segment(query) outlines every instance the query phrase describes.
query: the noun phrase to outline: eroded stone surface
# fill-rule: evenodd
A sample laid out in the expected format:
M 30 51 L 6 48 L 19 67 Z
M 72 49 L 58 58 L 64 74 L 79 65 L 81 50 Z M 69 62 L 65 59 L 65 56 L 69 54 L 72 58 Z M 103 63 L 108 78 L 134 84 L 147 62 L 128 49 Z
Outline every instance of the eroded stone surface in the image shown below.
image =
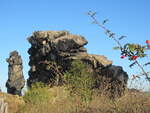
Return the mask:
M 16 95 L 21 95 L 21 91 L 25 84 L 25 80 L 23 74 L 23 69 L 21 56 L 19 55 L 17 51 L 13 51 L 12 53 L 11 51 L 9 58 L 5 60 L 7 61 L 9 65 L 8 66 L 8 79 L 6 83 L 7 91 L 8 93 Z
M 105 56 L 101 55 L 92 55 L 88 54 L 86 48 L 83 47 L 88 43 L 86 39 L 82 36 L 73 35 L 66 31 L 36 31 L 38 32 L 34 32 L 32 36 L 28 38 L 28 40 L 31 45 L 31 47 L 28 52 L 30 55 L 30 60 L 29 64 L 31 68 L 29 72 L 29 76 L 28 83 L 29 87 L 32 83 L 38 82 L 42 82 L 46 83 L 55 84 L 54 81 L 57 81 L 56 84 L 62 84 L 63 73 L 67 70 L 73 60 L 81 60 L 91 65 L 91 67 L 96 74 L 95 77 L 101 76 L 105 76 L 106 77 L 111 78 L 112 81 L 119 81 L 126 86 L 128 77 L 127 73 L 123 71 L 122 67 L 114 66 L 112 65 L 112 61 L 108 60 Z

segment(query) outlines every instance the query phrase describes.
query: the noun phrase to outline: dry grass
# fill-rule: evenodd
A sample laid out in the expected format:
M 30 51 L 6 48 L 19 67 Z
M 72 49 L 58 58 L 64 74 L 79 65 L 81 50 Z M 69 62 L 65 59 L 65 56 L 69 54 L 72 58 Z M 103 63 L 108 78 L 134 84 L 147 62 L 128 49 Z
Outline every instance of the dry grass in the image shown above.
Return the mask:
M 130 92 L 126 92 L 125 95 L 119 98 L 114 99 L 116 100 L 111 100 L 105 97 L 106 96 L 100 96 L 102 97 L 95 96 L 90 105 L 91 108 L 96 110 L 97 112 L 98 113 L 150 113 L 150 94 L 146 95 L 143 93 L 136 92 L 132 93 Z M 97 113 L 95 112 L 94 112 L 92 113 Z
M 25 104 L 22 97 L 17 96 L 4 93 L 0 93 L 0 97 L 3 98 L 6 103 L 8 103 L 8 113 L 16 113 L 18 109 L 19 105 L 21 105 Z
M 139 92 L 131 92 L 127 91 L 122 97 L 114 99 L 109 99 L 104 95 L 93 95 L 93 97 L 92 101 L 88 103 L 88 104 L 81 101 L 80 97 L 76 96 L 77 95 L 71 96 L 69 95 L 68 91 L 66 91 L 64 87 L 56 87 L 49 89 L 49 91 L 51 98 L 48 100 L 50 101 L 36 103 L 36 104 L 27 103 L 23 106 L 21 106 L 19 111 L 16 113 L 150 113 L 150 95 L 148 92 L 147 94 Z

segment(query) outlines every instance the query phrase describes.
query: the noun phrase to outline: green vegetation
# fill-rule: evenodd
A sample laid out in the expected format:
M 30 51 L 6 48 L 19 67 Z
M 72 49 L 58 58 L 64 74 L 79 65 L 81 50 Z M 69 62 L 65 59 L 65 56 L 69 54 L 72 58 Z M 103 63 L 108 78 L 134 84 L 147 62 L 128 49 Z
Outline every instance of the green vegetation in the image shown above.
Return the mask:
M 112 100 L 108 98 L 104 95 L 97 95 L 93 94 L 92 97 L 92 99 L 88 105 L 80 99 L 80 96 L 76 95 L 72 96 L 66 89 L 65 87 L 53 87 L 48 90 L 49 92 L 49 100 L 47 100 L 43 99 L 41 103 L 41 101 L 35 101 L 37 102 L 33 104 L 34 99 L 33 94 L 29 91 L 31 95 L 26 96 L 27 102 L 21 106 L 17 113 L 150 113 L 150 95 L 149 93 L 145 94 L 140 92 L 131 92 L 127 91 L 122 97 Z M 42 92 L 35 88 L 35 92 L 40 92 L 37 94 L 42 95 L 46 95 L 45 92 Z M 45 90 L 44 86 L 41 90 Z
M 62 86 L 59 86 L 50 88 L 41 83 L 37 83 L 33 85 L 32 86 L 25 94 L 23 97 L 25 104 L 18 104 L 19 108 L 17 112 L 12 112 L 15 113 L 150 113 L 150 93 L 147 93 L 135 91 L 126 90 L 123 96 L 113 99 L 108 98 L 107 94 L 105 96 L 106 92 L 104 89 L 102 94 L 97 91 L 93 91 L 92 89 L 94 81 L 92 77 L 93 72 L 90 71 L 90 67 L 86 65 L 80 61 L 76 61 L 71 64 L 71 67 L 69 71 L 65 73 L 65 79 L 66 85 Z
M 94 84 L 93 72 L 92 73 L 90 69 L 91 67 L 85 64 L 81 61 L 77 60 L 79 61 L 76 61 L 72 62 L 71 67 L 69 71 L 65 73 L 65 78 L 64 76 L 67 85 L 66 85 L 68 90 L 73 94 L 77 95 L 82 98 L 81 99 L 81 100 L 87 103 L 92 99 L 92 88 Z
M 50 98 L 50 93 L 48 89 L 48 86 L 45 86 L 43 83 L 39 82 L 34 84 L 33 84 L 31 88 L 26 92 L 25 91 L 25 96 L 24 94 L 23 98 L 26 103 L 33 103 L 31 104 L 41 103 L 49 100 Z

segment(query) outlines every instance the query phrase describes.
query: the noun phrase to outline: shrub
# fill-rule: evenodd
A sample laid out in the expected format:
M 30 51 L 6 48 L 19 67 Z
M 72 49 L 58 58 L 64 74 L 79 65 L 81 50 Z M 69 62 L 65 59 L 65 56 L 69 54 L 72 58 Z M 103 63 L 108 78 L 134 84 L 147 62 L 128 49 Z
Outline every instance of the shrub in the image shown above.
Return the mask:
M 36 82 L 38 83 L 33 84 L 30 89 L 26 92 L 25 91 L 25 96 L 24 94 L 23 98 L 26 103 L 36 104 L 44 102 L 49 100 L 50 96 L 49 89 L 48 91 L 48 86 L 46 86 L 42 83 L 40 82 Z
M 72 93 L 70 94 L 75 94 L 81 97 L 82 101 L 87 102 L 89 102 L 91 100 L 92 94 L 92 88 L 94 84 L 93 72 L 90 70 L 90 66 L 88 64 L 84 64 L 82 61 L 76 60 L 78 61 L 73 61 L 69 70 L 65 73 L 64 78 L 66 82 L 67 89 Z
M 130 91 L 127 90 L 123 96 L 119 98 L 113 100 L 106 97 L 108 96 L 99 94 L 99 95 L 93 93 L 92 95 L 92 99 L 88 105 L 88 107 L 86 103 L 83 103 L 81 99 L 80 100 L 80 95 L 70 96 L 68 92 L 69 91 L 66 91 L 64 86 L 60 87 L 54 87 L 49 89 L 50 93 L 50 97 L 49 101 L 45 101 L 39 102 L 35 104 L 29 103 L 32 101 L 28 101 L 23 107 L 20 107 L 20 110 L 16 113 L 150 113 L 150 94 L 148 91 L 147 93 L 135 91 L 133 92 L 129 90 Z

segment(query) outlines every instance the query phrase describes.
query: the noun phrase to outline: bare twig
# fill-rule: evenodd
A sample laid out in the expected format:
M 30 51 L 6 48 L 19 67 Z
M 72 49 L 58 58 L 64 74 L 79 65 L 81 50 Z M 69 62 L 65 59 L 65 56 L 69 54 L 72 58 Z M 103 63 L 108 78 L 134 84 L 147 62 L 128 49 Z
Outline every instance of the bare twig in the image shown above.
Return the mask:
M 150 82 L 150 79 L 147 72 L 146 72 L 139 62 L 137 60 L 135 61 L 136 63 L 142 71 L 144 75 L 145 75 L 147 80 Z

